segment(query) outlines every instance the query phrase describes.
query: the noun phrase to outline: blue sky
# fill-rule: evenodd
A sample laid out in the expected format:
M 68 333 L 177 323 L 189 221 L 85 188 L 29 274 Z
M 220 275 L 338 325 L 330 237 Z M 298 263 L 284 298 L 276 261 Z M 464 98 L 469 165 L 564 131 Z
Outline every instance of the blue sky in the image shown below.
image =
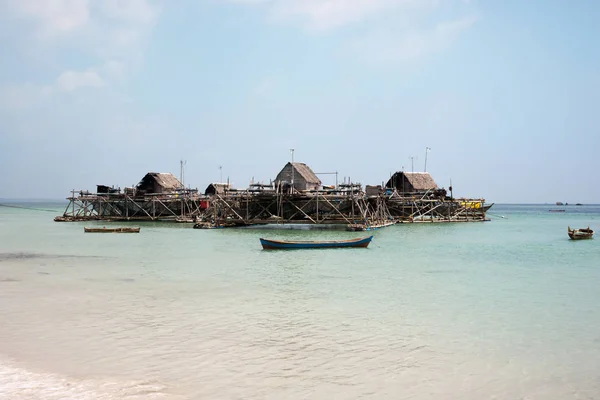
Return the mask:
M 136 184 L 148 171 L 179 173 L 179 160 L 186 159 L 185 184 L 203 190 L 209 182 L 220 180 L 220 168 L 236 187 L 246 187 L 251 180 L 269 182 L 290 158 L 290 148 L 295 148 L 295 160 L 309 164 L 317 172 L 339 171 L 339 175 L 366 184 L 380 184 L 394 171 L 403 169 L 423 171 L 426 147 L 431 147 L 426 167 L 440 186 L 448 187 L 451 178 L 457 196 L 485 197 L 489 202 L 570 202 L 599 203 L 600 89 L 599 3 L 594 1 L 355 0 L 0 0 L 0 168 L 4 171 L 0 185 L 0 198 L 64 198 L 72 188 L 94 190 L 97 183 L 123 187 Z M 324 183 L 333 183 L 334 177 L 322 175 Z

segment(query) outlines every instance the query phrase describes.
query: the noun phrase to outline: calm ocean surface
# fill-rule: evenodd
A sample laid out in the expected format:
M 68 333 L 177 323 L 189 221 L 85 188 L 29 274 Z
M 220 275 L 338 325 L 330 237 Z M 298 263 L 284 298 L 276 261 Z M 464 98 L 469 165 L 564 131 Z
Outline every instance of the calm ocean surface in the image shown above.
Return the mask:
M 600 399 L 600 237 L 589 241 L 569 241 L 566 226 L 600 228 L 600 206 L 560 206 L 568 211 L 552 214 L 553 205 L 497 205 L 490 209 L 492 222 L 460 224 L 403 224 L 374 232 L 375 238 L 368 249 L 262 251 L 258 237 L 303 238 L 355 237 L 361 234 L 334 231 L 245 229 L 241 230 L 193 230 L 191 225 L 144 223 L 140 234 L 83 234 L 83 227 L 94 223 L 55 223 L 53 217 L 63 212 L 64 204 L 23 204 L 53 212 L 0 207 L 0 399 L 521 399 Z

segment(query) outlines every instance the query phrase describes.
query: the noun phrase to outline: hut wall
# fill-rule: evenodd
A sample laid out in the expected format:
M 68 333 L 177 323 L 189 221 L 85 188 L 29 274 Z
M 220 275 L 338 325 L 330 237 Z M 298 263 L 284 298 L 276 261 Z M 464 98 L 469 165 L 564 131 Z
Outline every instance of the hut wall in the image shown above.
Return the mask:
M 365 190 L 366 195 L 369 196 L 376 196 L 382 193 L 383 192 L 382 189 L 381 185 L 374 186 L 370 185 L 366 185 Z
M 386 184 L 386 188 L 394 188 L 401 192 L 411 192 L 415 191 L 413 186 L 403 173 L 395 173 Z

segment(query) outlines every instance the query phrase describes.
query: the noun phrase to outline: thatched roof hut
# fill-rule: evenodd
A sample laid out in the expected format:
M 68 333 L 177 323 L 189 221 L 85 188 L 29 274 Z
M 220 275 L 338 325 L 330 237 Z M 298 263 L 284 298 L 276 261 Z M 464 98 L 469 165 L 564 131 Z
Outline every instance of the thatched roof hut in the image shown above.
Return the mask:
M 153 193 L 157 194 L 164 193 L 172 193 L 184 187 L 179 180 L 171 173 L 161 173 L 151 172 L 146 174 L 136 187 L 137 192 L 148 194 Z
M 430 190 L 434 190 L 439 188 L 429 173 L 425 172 L 404 172 L 400 171 L 393 174 L 386 184 L 386 188 L 395 189 L 400 192 L 406 193 L 413 192 L 424 192 Z
M 225 194 L 230 188 L 230 184 L 226 183 L 210 183 L 205 190 L 204 194 L 206 195 Z
M 316 175 L 306 164 L 297 162 L 288 162 L 279 173 L 274 181 L 280 184 L 285 183 L 292 184 L 295 189 L 299 191 L 308 190 L 316 190 L 320 188 L 322 183 L 320 179 Z

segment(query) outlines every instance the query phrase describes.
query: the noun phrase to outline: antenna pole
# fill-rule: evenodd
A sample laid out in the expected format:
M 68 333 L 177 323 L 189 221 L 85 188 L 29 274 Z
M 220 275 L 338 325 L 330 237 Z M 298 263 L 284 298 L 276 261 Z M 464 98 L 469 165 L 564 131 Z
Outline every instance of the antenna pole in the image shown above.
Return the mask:
M 180 161 L 180 181 L 183 187 L 185 188 L 184 179 L 184 166 L 186 165 L 187 161 L 182 159 Z
M 290 149 L 292 162 L 292 177 L 291 181 L 292 187 L 292 191 L 294 188 L 294 172 L 295 167 L 293 166 L 294 160 L 294 148 Z
M 424 172 L 427 172 L 427 157 L 428 153 L 431 149 L 432 148 L 426 147 L 425 158 Z

